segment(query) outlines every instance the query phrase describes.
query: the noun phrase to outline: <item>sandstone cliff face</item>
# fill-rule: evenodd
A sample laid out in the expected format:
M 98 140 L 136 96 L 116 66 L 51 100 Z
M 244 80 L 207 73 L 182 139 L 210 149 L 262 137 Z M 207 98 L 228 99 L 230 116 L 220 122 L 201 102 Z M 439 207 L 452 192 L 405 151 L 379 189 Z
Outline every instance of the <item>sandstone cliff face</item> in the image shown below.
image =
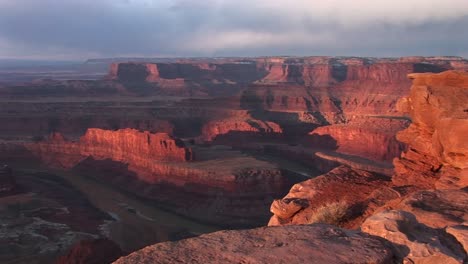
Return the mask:
M 124 81 L 131 82 L 155 82 L 159 80 L 160 76 L 159 71 L 156 64 L 144 63 L 112 63 L 109 70 L 108 79 Z
M 190 149 L 185 147 L 183 143 L 172 138 L 164 133 L 158 133 L 154 134 L 147 132 L 142 132 L 132 129 L 122 129 L 114 131 L 92 128 L 87 131 L 85 135 L 80 138 L 78 142 L 66 141 L 61 134 L 57 133 L 52 134 L 46 142 L 40 142 L 27 145 L 35 154 L 42 158 L 53 160 L 51 155 L 70 154 L 78 159 L 70 164 L 62 163 L 66 167 L 70 167 L 75 165 L 84 158 L 91 156 L 97 159 L 109 159 L 129 163 L 136 163 L 141 167 L 145 163 L 144 159 L 158 161 L 189 161 L 194 158 Z
M 248 138 L 251 135 L 264 136 L 277 134 L 278 135 L 282 134 L 283 131 L 279 125 L 273 122 L 256 120 L 252 119 L 242 120 L 232 119 L 234 120 L 227 119 L 223 119 L 225 120 L 213 121 L 206 124 L 202 129 L 202 139 L 205 141 L 214 141 L 217 137 L 229 134 L 238 134 L 238 137 L 241 141 L 244 137 Z
M 263 69 L 257 67 L 253 61 L 247 62 L 229 62 L 229 61 L 214 63 L 209 63 L 189 61 L 183 62 L 170 63 L 135 63 L 131 62 L 125 63 L 113 63 L 110 67 L 108 79 L 118 80 L 126 82 L 163 82 L 169 80 L 173 80 L 202 81 L 206 82 L 217 81 L 224 82 L 229 81 L 239 83 L 250 83 L 264 76 L 265 72 Z
M 466 69 L 468 64 L 465 60 L 454 57 L 421 57 L 394 59 L 388 59 L 341 57 L 320 57 L 286 58 L 280 57 L 276 58 L 230 59 L 212 61 L 182 60 L 170 63 L 141 63 L 132 62 L 112 64 L 110 68 L 108 78 L 124 81 L 154 81 L 176 79 L 182 79 L 190 81 L 216 80 L 223 82 L 227 80 L 238 83 L 251 83 L 256 82 L 262 84 L 291 83 L 313 87 L 326 87 L 338 85 L 343 82 L 348 87 L 359 82 L 384 84 L 397 90 L 402 88 L 409 83 L 406 77 L 407 74 L 415 72 L 439 72 L 450 69 Z M 397 84 L 392 86 L 388 84 Z
M 132 129 L 124 129 L 113 131 L 98 129 L 88 129 L 85 135 L 80 138 L 77 142 L 68 141 L 60 134 L 56 133 L 52 134 L 47 141 L 35 143 L 26 144 L 26 147 L 32 151 L 35 155 L 50 165 L 58 165 L 66 168 L 70 168 L 89 157 L 99 160 L 110 159 L 116 161 L 130 164 L 131 167 L 140 168 L 146 168 L 150 172 L 156 172 L 162 168 L 155 167 L 153 162 L 184 162 L 193 160 L 193 154 L 191 149 L 185 147 L 183 143 L 171 137 L 164 133 L 158 133 L 154 134 L 147 132 L 142 132 Z
M 327 135 L 333 138 L 336 142 L 337 147 L 336 151 L 342 153 L 361 157 L 372 160 L 379 161 L 391 162 L 395 157 L 399 157 L 401 152 L 405 148 L 404 144 L 398 141 L 395 136 L 397 132 L 407 127 L 408 121 L 399 119 L 381 118 L 369 118 L 367 119 L 352 121 L 346 124 L 322 126 L 308 133 L 312 136 L 316 135 L 323 136 Z M 313 144 L 316 144 L 311 140 Z
M 458 188 L 468 186 L 468 143 L 466 139 L 468 132 L 468 73 L 451 71 L 438 74 L 411 74 L 410 78 L 414 79 L 410 95 L 400 100 L 399 105 L 400 110 L 409 113 L 412 123 L 409 128 L 399 133 L 397 139 L 409 145 L 409 149 L 400 158 L 395 160 L 396 175 L 393 180 L 396 185 L 414 185 L 429 188 Z
M 358 263 L 391 263 L 393 259 L 393 254 L 390 248 L 380 240 L 359 232 L 349 231 L 326 225 L 306 225 L 302 226 L 272 227 L 232 231 L 222 231 L 174 242 L 161 243 L 150 246 L 119 259 L 113 263 L 122 264 L 145 263 L 187 263 L 191 262 L 200 263 L 276 263 L 280 262 L 289 263 L 346 263 L 350 261 Z

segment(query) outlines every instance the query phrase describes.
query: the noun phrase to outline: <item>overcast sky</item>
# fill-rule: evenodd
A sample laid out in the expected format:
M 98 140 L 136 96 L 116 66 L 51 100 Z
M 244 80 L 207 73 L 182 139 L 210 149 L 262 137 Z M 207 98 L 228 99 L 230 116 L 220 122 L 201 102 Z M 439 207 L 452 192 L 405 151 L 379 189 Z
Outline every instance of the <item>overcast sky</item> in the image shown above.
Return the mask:
M 27 59 L 53 59 L 57 60 L 131 56 L 146 57 L 175 56 L 251 56 L 274 55 L 341 55 L 374 56 L 441 55 L 456 55 L 468 57 L 468 0 L 267 0 L 0 0 L 0 58 Z

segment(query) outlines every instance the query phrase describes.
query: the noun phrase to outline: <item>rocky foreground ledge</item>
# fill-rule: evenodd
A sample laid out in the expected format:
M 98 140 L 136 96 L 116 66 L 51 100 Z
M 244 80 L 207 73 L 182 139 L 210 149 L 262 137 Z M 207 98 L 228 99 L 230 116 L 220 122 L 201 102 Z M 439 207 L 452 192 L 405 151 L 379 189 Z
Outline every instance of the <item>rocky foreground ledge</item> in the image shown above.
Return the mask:
M 175 242 L 166 242 L 153 245 L 119 259 L 113 263 L 123 264 L 146 263 L 284 263 L 350 263 L 392 263 L 394 255 L 389 245 L 381 239 L 360 232 L 341 229 L 330 225 L 316 224 L 314 225 L 303 225 L 280 227 L 264 227 L 255 229 L 235 231 L 221 231 Z

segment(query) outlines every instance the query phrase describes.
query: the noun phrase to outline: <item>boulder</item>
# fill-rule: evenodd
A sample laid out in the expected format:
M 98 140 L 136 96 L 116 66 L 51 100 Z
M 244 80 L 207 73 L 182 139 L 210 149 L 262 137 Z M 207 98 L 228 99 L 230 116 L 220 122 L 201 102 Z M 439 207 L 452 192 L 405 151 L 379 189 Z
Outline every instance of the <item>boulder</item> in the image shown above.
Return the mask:
M 463 263 L 468 259 L 465 250 L 461 247 L 459 242 L 452 236 L 447 234 L 443 229 L 437 229 L 429 227 L 417 221 L 416 217 L 412 214 L 408 212 L 395 210 L 388 210 L 370 217 L 361 225 L 361 230 L 372 235 L 379 236 L 393 243 L 395 249 L 395 253 L 402 262 L 413 263 Z

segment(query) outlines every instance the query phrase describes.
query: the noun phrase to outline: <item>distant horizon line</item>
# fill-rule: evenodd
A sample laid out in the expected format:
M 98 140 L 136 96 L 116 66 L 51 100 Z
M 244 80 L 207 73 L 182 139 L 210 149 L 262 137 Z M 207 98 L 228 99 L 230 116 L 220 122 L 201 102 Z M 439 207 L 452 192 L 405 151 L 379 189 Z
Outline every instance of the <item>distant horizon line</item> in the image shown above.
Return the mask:
M 100 57 L 93 57 L 85 59 L 42 59 L 32 58 L 28 59 L 24 58 L 0 58 L 0 62 L 36 62 L 34 63 L 43 62 L 70 63 L 79 63 L 77 62 L 85 63 L 90 61 L 109 60 L 124 60 L 135 59 L 139 60 L 152 59 L 225 59 L 248 58 L 297 58 L 318 57 L 341 58 L 368 58 L 387 59 L 409 58 L 413 57 L 432 58 L 436 57 L 468 59 L 468 58 L 461 55 L 417 55 L 395 56 L 371 56 L 349 55 L 259 55 L 257 56 L 147 56 L 149 57 L 141 56 L 134 56 Z

